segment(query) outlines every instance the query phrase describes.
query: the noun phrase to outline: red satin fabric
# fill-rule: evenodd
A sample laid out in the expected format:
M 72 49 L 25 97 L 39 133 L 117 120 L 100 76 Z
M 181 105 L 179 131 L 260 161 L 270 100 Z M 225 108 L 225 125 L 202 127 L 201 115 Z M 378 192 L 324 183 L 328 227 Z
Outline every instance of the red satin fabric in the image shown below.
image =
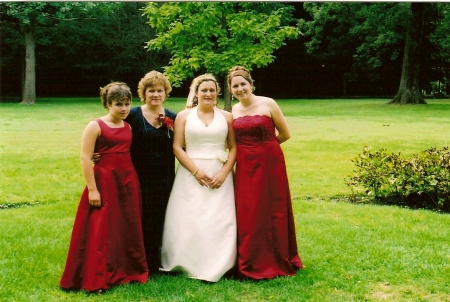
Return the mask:
M 233 127 L 237 140 L 237 158 L 235 178 L 235 194 L 237 215 L 238 237 L 238 266 L 241 277 L 247 277 L 253 279 L 269 279 L 277 276 L 294 275 L 297 270 L 303 267 L 302 261 L 298 255 L 296 237 L 289 186 L 286 171 L 284 156 L 275 134 L 275 129 L 271 118 L 257 115 L 240 117 L 233 121 Z
M 90 206 L 88 200 L 88 192 L 86 187 L 82 194 L 75 219 L 66 265 L 60 283 L 62 288 L 70 290 L 78 290 L 95 291 L 109 289 L 112 285 L 127 283 L 133 281 L 144 283 L 148 280 L 148 271 L 143 241 L 141 221 L 141 199 L 138 179 L 129 155 L 129 148 L 131 141 L 131 130 L 127 123 L 124 128 L 110 128 L 100 120 L 97 120 L 101 129 L 101 134 L 97 140 L 95 150 L 102 155 L 100 161 L 94 166 L 94 170 L 97 186 L 102 198 L 102 204 L 100 208 Z

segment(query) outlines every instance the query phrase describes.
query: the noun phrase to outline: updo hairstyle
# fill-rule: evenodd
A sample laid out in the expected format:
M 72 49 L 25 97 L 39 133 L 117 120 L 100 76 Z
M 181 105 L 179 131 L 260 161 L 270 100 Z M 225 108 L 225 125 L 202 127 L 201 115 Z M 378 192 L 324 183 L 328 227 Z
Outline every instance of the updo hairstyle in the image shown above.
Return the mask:
M 154 70 L 149 72 L 140 80 L 140 81 L 138 85 L 138 95 L 140 99 L 144 104 L 145 102 L 145 91 L 147 87 L 151 87 L 160 85 L 164 87 L 165 93 L 167 98 L 172 90 L 171 85 L 166 76 L 160 72 Z
M 227 80 L 229 90 L 231 91 L 231 84 L 232 78 L 237 76 L 241 76 L 245 79 L 254 87 L 254 81 L 251 76 L 250 73 L 250 72 L 247 68 L 240 66 L 235 66 L 229 70 Z
M 120 82 L 112 82 L 104 87 L 100 88 L 100 98 L 104 107 L 104 108 L 108 108 L 108 104 L 111 105 L 113 101 L 132 101 L 132 94 L 130 89 L 127 85 L 126 83 Z
M 217 94 L 218 95 L 220 94 L 221 90 L 218 83 L 216 79 L 212 74 L 208 73 L 199 76 L 194 79 L 190 87 L 190 90 L 193 95 L 192 103 L 193 104 L 185 106 L 188 108 L 192 108 L 198 105 L 198 99 L 196 95 L 195 95 L 198 91 L 198 87 L 204 82 L 211 81 L 215 83 Z M 218 105 L 218 98 L 216 98 L 216 105 Z

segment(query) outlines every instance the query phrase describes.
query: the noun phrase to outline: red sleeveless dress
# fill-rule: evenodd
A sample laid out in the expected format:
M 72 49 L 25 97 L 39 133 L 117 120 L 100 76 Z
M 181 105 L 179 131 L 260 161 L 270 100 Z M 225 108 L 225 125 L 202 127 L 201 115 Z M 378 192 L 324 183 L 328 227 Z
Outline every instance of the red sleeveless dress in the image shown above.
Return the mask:
M 101 154 L 101 159 L 93 168 L 98 189 L 101 195 L 101 207 L 93 207 L 89 205 L 87 187 L 82 194 L 75 219 L 65 269 L 60 282 L 61 287 L 68 290 L 76 290 L 83 289 L 87 291 L 105 290 L 116 284 L 121 284 L 133 281 L 144 283 L 148 280 L 148 271 L 143 240 L 141 218 L 141 198 L 138 178 L 130 158 L 129 151 L 132 136 L 130 127 L 126 122 L 123 128 L 110 128 L 100 119 L 96 119 L 102 131 L 96 142 L 95 151 Z
M 237 216 L 238 238 L 238 266 L 240 276 L 255 279 L 269 279 L 278 276 L 295 275 L 296 270 L 304 267 L 298 254 L 294 221 L 290 193 L 283 152 L 276 138 L 274 125 L 272 119 L 266 116 L 242 116 L 233 121 L 233 127 L 237 141 L 237 157 L 235 179 L 235 195 Z

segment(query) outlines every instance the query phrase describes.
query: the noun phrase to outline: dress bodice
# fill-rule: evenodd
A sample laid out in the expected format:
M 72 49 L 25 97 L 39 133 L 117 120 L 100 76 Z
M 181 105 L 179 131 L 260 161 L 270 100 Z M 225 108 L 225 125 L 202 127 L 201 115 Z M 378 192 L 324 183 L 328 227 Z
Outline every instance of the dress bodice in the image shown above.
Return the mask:
M 172 152 L 173 134 L 172 130 L 167 129 L 164 125 L 158 128 L 153 127 L 143 116 L 141 106 L 132 109 L 125 121 L 131 125 L 133 135 L 133 139 L 131 147 L 131 155 L 135 165 L 148 168 L 150 166 L 166 165 L 167 161 L 174 161 L 174 157 Z M 176 114 L 168 109 L 165 109 L 165 115 L 175 121 Z M 170 158 L 166 158 L 171 154 Z
M 158 128 L 153 127 L 145 118 L 142 113 L 142 109 L 140 106 L 131 109 L 130 113 L 125 120 L 132 127 L 132 141 L 130 149 L 131 158 L 138 174 L 141 185 L 143 191 L 155 191 L 157 195 L 162 195 L 159 190 L 170 190 L 175 176 L 175 157 L 172 150 L 174 132 L 163 125 Z M 165 108 L 165 115 L 173 120 L 176 118 L 176 113 Z
M 199 158 L 208 159 L 217 158 L 220 154 L 224 152 L 228 131 L 228 125 L 226 120 L 222 113 L 216 107 L 214 110 L 214 119 L 207 127 L 199 118 L 197 114 L 197 107 L 193 107 L 187 117 L 185 128 L 185 140 L 186 152 L 190 158 Z
M 238 144 L 251 144 L 260 143 L 266 141 L 271 141 L 276 140 L 275 129 L 272 119 L 269 117 L 261 115 L 255 115 L 253 116 L 244 116 L 233 120 L 233 127 L 236 138 Z
M 124 127 L 116 128 L 112 128 L 106 125 L 104 121 L 100 119 L 96 120 L 99 125 L 101 130 L 100 135 L 96 141 L 95 146 L 95 152 L 102 154 L 102 155 L 112 153 L 129 153 L 130 145 L 132 140 L 132 136 L 131 132 L 130 127 L 127 123 L 124 123 Z

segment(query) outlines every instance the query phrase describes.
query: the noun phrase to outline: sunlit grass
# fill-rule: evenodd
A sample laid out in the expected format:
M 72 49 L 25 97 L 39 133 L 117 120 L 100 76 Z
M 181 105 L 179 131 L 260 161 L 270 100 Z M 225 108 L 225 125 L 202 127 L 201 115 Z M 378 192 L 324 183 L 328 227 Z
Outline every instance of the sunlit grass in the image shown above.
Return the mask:
M 422 210 L 415 211 L 385 206 L 363 205 L 335 202 L 335 198 L 349 193 L 343 180 L 353 169 L 351 161 L 366 145 L 375 149 L 385 148 L 392 152 L 401 152 L 406 156 L 433 146 L 440 148 L 450 144 L 450 133 L 447 129 L 450 100 L 429 100 L 429 106 L 391 106 L 381 99 L 351 100 L 283 100 L 279 102 L 288 120 L 293 137 L 282 145 L 286 158 L 292 194 L 300 254 L 306 267 L 294 277 L 258 282 L 223 279 L 216 284 L 206 284 L 179 276 L 157 276 L 144 285 L 134 284 L 116 287 L 102 295 L 89 295 L 85 293 L 67 293 L 60 290 L 58 284 L 64 265 L 73 221 L 80 194 L 84 186 L 79 165 L 80 138 L 85 125 L 92 119 L 105 114 L 98 98 L 86 99 L 39 99 L 37 105 L 27 106 L 12 103 L 0 104 L 2 125 L 0 132 L 0 204 L 6 205 L 37 204 L 20 208 L 0 210 L 0 300 L 13 301 L 450 301 L 450 216 Z M 170 98 L 167 104 L 168 108 L 178 111 L 184 107 L 184 99 Z
M 444 130 L 449 120 L 450 100 L 429 101 L 429 105 L 405 106 L 387 105 L 385 99 L 375 100 L 299 100 L 295 101 L 287 100 L 280 102 L 292 130 L 292 138 L 283 145 L 287 161 L 291 187 L 294 195 L 299 197 L 314 196 L 327 197 L 349 193 L 343 179 L 353 172 L 353 164 L 350 160 L 362 151 L 363 146 L 368 146 L 375 150 L 385 148 L 390 152 L 401 153 L 406 156 L 418 153 L 430 147 L 440 148 L 450 145 L 450 131 Z

